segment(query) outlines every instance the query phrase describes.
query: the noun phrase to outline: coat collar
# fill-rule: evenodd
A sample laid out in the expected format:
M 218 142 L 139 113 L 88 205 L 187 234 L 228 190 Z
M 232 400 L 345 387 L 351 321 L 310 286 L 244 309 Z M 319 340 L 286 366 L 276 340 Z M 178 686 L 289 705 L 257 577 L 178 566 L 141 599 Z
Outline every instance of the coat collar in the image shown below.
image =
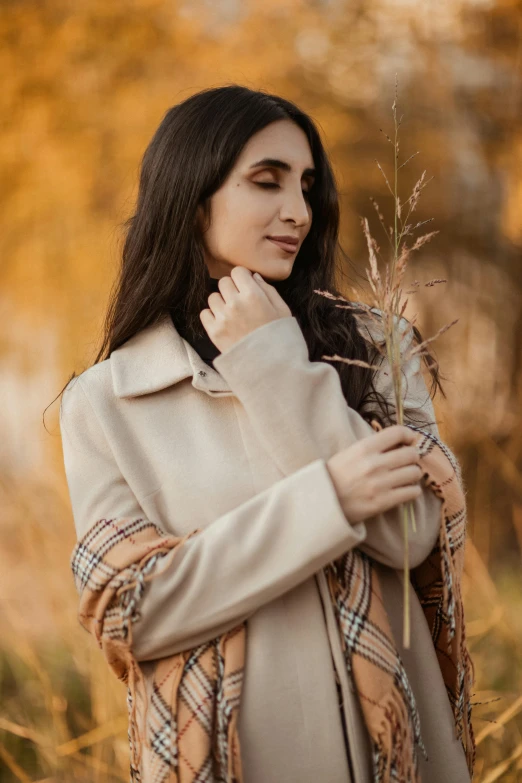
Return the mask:
M 114 392 L 117 398 L 135 397 L 163 390 L 187 378 L 192 377 L 192 386 L 205 392 L 211 396 L 232 396 L 232 391 L 218 371 L 206 363 L 192 346 L 179 333 L 175 327 L 169 314 L 164 314 L 160 320 L 140 331 L 110 355 L 110 362 Z

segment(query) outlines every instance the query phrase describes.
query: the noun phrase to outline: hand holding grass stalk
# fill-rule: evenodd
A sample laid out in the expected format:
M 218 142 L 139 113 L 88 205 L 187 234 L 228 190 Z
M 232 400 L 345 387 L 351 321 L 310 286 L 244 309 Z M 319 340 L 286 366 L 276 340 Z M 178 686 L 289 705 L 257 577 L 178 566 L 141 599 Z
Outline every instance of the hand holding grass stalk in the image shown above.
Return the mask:
M 401 287 L 411 252 L 417 250 L 430 240 L 439 231 L 434 231 L 418 237 L 410 248 L 404 239 L 432 219 L 418 222 L 414 225 L 408 222 L 418 203 L 421 192 L 430 180 L 425 181 L 425 170 L 415 185 L 410 197 L 402 205 L 398 193 L 398 171 L 412 159 L 416 153 L 399 165 L 399 150 L 398 131 L 403 117 L 397 122 L 397 74 L 395 80 L 395 99 L 392 105 L 395 133 L 394 141 L 386 134 L 384 135 L 394 148 L 394 183 L 393 190 L 381 165 L 376 161 L 394 201 L 394 226 L 386 227 L 377 202 L 371 199 L 390 246 L 391 254 L 391 265 L 385 261 L 384 281 L 378 267 L 377 256 L 382 260 L 379 246 L 371 234 L 367 218 L 361 220 L 367 243 L 370 264 L 366 272 L 373 294 L 374 306 L 382 312 L 378 316 L 371 311 L 371 306 L 360 303 L 352 306 L 345 298 L 334 296 L 326 291 L 314 291 L 319 294 L 334 299 L 341 299 L 347 304 L 335 306 L 345 309 L 364 309 L 370 321 L 374 321 L 383 337 L 381 344 L 367 338 L 377 352 L 387 359 L 391 369 L 397 424 L 404 424 L 402 385 L 402 368 L 416 355 L 423 356 L 429 354 L 424 348 L 456 323 L 458 319 L 444 326 L 433 336 L 424 340 L 401 355 L 400 347 L 408 329 L 412 330 L 416 317 L 411 320 L 403 333 L 398 330 L 409 299 L 402 302 L 403 291 Z M 403 647 L 410 648 L 410 615 L 409 592 L 410 583 L 408 537 L 408 515 L 411 519 L 412 529 L 416 531 L 413 501 L 402 505 L 402 516 L 404 543 L 404 592 Z M 380 367 L 360 360 L 349 359 L 335 355 L 321 358 L 376 369 Z M 407 294 L 414 294 L 418 290 L 419 282 L 415 280 Z M 430 286 L 446 281 L 445 279 L 434 279 L 423 284 Z M 403 220 L 403 213 L 407 208 L 407 214 Z

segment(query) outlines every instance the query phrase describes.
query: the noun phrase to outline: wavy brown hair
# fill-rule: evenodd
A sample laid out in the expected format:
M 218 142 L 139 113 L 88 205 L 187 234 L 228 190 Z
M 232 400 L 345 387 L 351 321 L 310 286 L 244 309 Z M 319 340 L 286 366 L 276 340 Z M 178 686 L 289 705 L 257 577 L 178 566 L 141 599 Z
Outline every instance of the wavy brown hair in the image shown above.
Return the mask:
M 139 332 L 168 313 L 194 335 L 204 335 L 199 313 L 208 305 L 206 294 L 209 274 L 204 258 L 202 234 L 195 215 L 200 204 L 208 221 L 210 198 L 224 182 L 245 145 L 253 135 L 271 123 L 284 119 L 294 121 L 307 135 L 317 174 L 308 198 L 312 209 L 312 224 L 295 260 L 291 275 L 278 284 L 278 290 L 300 325 L 309 349 L 309 361 L 326 361 L 321 356 L 335 354 L 372 363 L 378 355 L 359 333 L 355 316 L 365 310 L 338 308 L 334 301 L 313 291 L 324 290 L 341 297 L 335 279 L 347 257 L 339 243 L 340 210 L 338 192 L 332 168 L 313 120 L 293 103 L 277 95 L 233 84 L 201 91 L 167 110 L 144 153 L 141 163 L 136 209 L 124 224 L 125 234 L 119 272 L 111 293 L 103 329 L 103 340 L 94 364 L 109 358 L 111 353 Z M 376 370 L 335 361 L 330 361 L 339 374 L 343 393 L 348 405 L 370 421 L 370 414 L 382 423 L 394 423 L 395 408 L 373 386 Z M 439 378 L 438 364 L 431 353 L 423 357 L 433 378 L 432 388 L 437 385 L 444 394 Z M 415 338 L 421 342 L 422 337 L 417 327 L 413 327 Z M 405 419 L 415 410 L 405 408 Z M 74 372 L 59 396 L 75 376 Z

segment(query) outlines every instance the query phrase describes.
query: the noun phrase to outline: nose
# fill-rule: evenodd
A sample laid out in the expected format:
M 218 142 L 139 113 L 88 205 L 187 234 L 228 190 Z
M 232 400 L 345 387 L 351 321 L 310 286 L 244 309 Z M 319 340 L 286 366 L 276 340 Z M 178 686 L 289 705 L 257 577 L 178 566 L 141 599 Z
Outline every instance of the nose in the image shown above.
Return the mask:
M 301 226 L 307 225 L 310 219 L 309 208 L 300 186 L 297 191 L 289 188 L 286 192 L 281 209 L 281 221 L 292 220 L 296 225 Z

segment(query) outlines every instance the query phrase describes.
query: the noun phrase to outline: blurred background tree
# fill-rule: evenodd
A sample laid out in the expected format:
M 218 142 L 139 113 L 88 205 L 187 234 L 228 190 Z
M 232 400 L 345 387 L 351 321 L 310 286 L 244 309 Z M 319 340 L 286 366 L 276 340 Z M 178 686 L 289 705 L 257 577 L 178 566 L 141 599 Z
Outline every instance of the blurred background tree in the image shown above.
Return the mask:
M 203 88 L 233 82 L 282 94 L 301 105 L 319 124 L 339 181 L 342 204 L 342 245 L 361 274 L 368 261 L 359 216 L 373 218 L 372 195 L 388 218 L 394 209 L 374 159 L 387 166 L 391 151 L 380 129 L 390 132 L 395 73 L 399 82 L 402 155 L 420 152 L 402 172 L 403 193 L 408 193 L 424 168 L 433 179 L 420 200 L 417 220 L 434 219 L 429 228 L 440 232 L 409 266 L 414 279 L 447 278 L 448 282 L 410 297 L 408 316 L 418 313 L 418 325 L 426 336 L 457 316 L 460 322 L 435 345 L 447 395 L 434 400 L 442 434 L 460 458 L 468 487 L 469 540 L 466 569 L 468 636 L 477 671 L 475 726 L 478 742 L 477 781 L 518 780 L 522 773 L 522 628 L 520 562 L 522 547 L 522 96 L 522 1 L 510 0 L 314 0 L 121 0 L 117 4 L 88 0 L 80 4 L 58 0 L 10 0 L 0 8 L 1 123 L 0 128 L 0 310 L 4 326 L 0 338 L 1 427 L 0 464 L 0 596 L 0 781 L 127 781 L 128 749 L 124 691 L 76 620 L 77 599 L 68 562 L 75 536 L 63 469 L 57 402 L 41 417 L 74 369 L 78 374 L 93 362 L 101 336 L 101 324 L 121 249 L 121 225 L 133 208 L 140 157 L 167 108 Z

